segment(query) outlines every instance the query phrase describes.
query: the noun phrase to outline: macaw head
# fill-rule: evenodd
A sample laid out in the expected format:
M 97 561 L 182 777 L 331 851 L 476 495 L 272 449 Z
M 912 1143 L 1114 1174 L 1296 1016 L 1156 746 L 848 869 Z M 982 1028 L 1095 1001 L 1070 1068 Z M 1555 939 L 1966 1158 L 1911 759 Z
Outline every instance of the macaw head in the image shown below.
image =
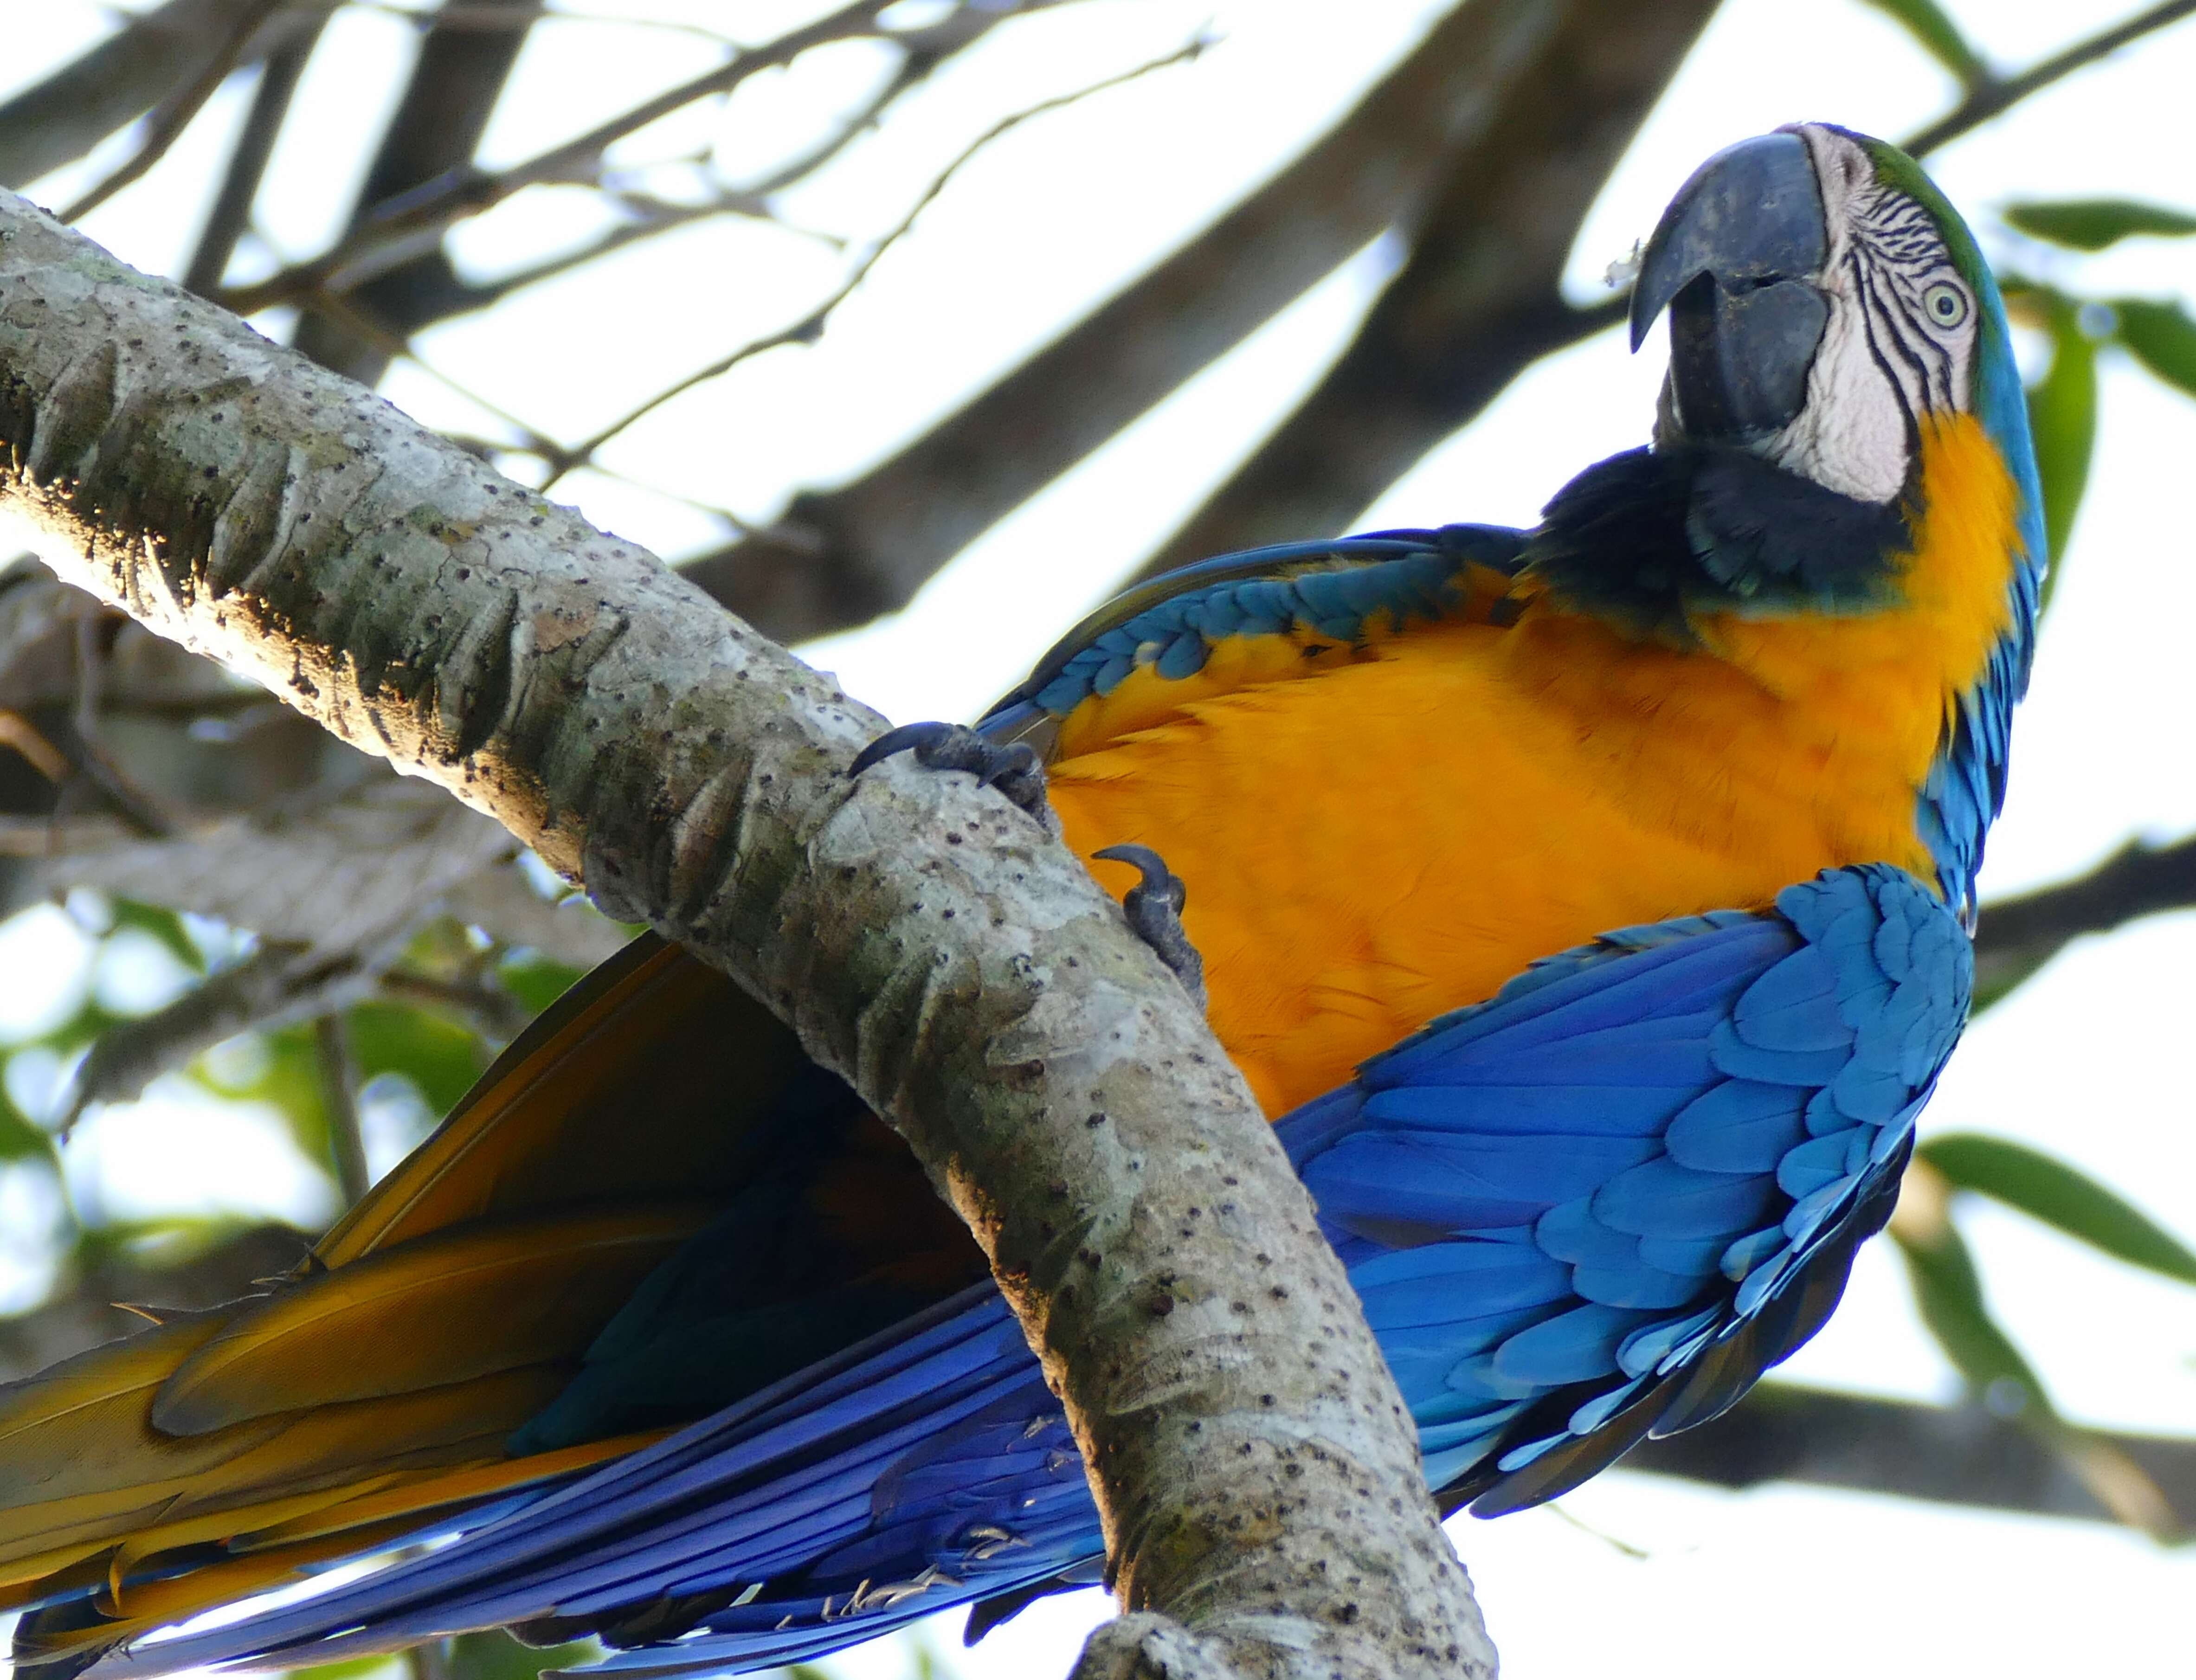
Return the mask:
M 1806 124 L 1745 141 L 1711 158 L 1678 193 L 1644 250 L 1630 314 L 1635 349 L 1658 315 L 1669 311 L 1671 362 L 1656 431 L 1658 444 L 1730 443 L 1846 498 L 1888 509 L 1916 499 L 1924 433 L 1952 414 L 1973 415 L 1996 445 L 2022 495 L 2021 533 L 2034 559 L 2042 559 L 2041 513 L 2023 399 L 1998 291 L 1967 226 L 1911 159 L 1889 144 L 1827 124 Z
M 1859 646 L 1893 647 L 1908 699 L 1889 711 L 1908 742 L 1935 736 L 1935 757 L 1921 767 L 1916 828 L 1949 900 L 1967 903 L 1986 829 L 2002 798 L 2010 708 L 2025 687 L 2046 548 L 2037 468 L 2002 299 L 1970 232 L 1915 162 L 1891 145 L 1827 124 L 1805 124 L 1742 142 L 1713 157 L 1680 188 L 1644 251 L 1630 312 L 1634 349 L 1666 310 L 1672 351 L 1652 444 L 1590 466 L 1551 500 L 1527 550 L 1525 573 L 1558 610 L 1592 615 L 1637 638 L 1777 665 L 1803 643 L 1826 668 L 1840 670 Z

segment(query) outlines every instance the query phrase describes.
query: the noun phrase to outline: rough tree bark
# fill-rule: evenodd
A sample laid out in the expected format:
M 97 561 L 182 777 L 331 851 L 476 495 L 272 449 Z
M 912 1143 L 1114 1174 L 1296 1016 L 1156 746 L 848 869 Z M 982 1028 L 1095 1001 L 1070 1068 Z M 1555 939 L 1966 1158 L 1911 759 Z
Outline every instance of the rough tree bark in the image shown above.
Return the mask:
M 1095 1676 L 1488 1675 L 1494 1662 L 1469 1587 L 1425 1497 L 1413 1433 L 1344 1274 L 1247 1088 L 1170 978 L 1053 834 L 991 793 L 899 762 L 849 782 L 845 765 L 884 723 L 647 556 L 504 478 L 381 402 L 167 282 L 137 274 L 18 198 L 0 199 L 0 508 L 35 522 L 49 565 L 154 628 L 254 678 L 310 718 L 497 817 L 619 918 L 648 921 L 725 968 L 794 1025 L 810 1049 L 890 1117 L 983 1244 L 1078 1432 L 1127 1616 L 1095 1637 L 1078 1671 Z

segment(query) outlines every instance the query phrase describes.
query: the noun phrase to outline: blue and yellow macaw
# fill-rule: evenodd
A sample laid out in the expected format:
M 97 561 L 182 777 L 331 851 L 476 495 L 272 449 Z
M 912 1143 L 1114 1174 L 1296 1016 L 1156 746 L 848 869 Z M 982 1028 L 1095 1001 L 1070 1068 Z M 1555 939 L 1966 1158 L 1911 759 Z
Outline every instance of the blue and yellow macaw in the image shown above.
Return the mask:
M 1507 1512 L 1570 1488 L 1644 1437 L 1710 1418 L 1818 1328 L 1893 1199 L 1916 1121 L 1968 1013 L 1974 878 L 2005 777 L 2009 713 L 2026 680 L 2043 551 L 2037 484 L 2000 297 L 1965 226 L 1911 161 L 1880 141 L 1809 124 L 1722 153 L 1683 188 L 1644 252 L 1633 305 L 1633 344 L 1667 309 L 1673 353 L 1652 444 L 1586 469 L 1528 531 L 1466 525 L 1267 550 L 1194 566 L 1130 594 L 1077 630 L 979 730 L 1041 754 L 1057 820 L 1078 851 L 1150 847 L 1188 892 L 1181 925 L 1204 960 L 1211 1022 L 1280 1129 L 1414 1413 L 1430 1483 L 1449 1507 Z M 755 1004 L 677 949 L 643 939 L 523 1035 L 440 1129 L 270 1291 L 92 1350 L 0 1395 L 0 1566 L 31 1675 L 147 1676 L 208 1661 L 317 1662 L 496 1624 L 547 1642 L 598 1632 L 615 1671 L 718 1673 L 812 1656 L 956 1602 L 997 1608 L 1096 1573 L 1101 1534 L 1072 1439 L 978 1251 L 890 1131 Z M 333 1562 L 430 1536 L 445 1543 L 330 1591 L 180 1637 L 145 1635 Z

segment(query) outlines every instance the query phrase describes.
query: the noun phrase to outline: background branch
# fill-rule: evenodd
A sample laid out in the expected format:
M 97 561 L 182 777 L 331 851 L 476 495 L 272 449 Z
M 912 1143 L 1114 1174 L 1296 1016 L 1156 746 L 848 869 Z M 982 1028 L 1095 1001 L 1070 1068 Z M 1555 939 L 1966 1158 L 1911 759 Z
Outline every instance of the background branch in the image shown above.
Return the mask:
M 734 610 L 783 639 L 796 640 L 847 627 L 904 605 L 939 568 L 985 529 L 1231 349 L 1391 227 L 1414 222 L 1434 186 L 1514 112 L 1546 96 L 1548 66 L 1597 30 L 1614 31 L 1609 53 L 1631 54 L 1664 15 L 1705 16 L 1707 0 L 1645 0 L 1631 7 L 1538 0 L 1475 0 L 1455 9 L 1327 135 L 1207 230 L 946 419 L 847 486 L 796 496 L 775 527 L 684 563 L 684 573 Z
M 137 16 L 54 74 L 0 104 L 0 188 L 18 188 L 86 154 L 109 136 L 190 84 L 222 51 L 235 23 L 257 7 L 258 0 L 170 0 Z M 316 31 L 337 0 L 295 0 L 265 22 L 234 56 L 236 66 L 250 66 L 297 37 Z
M 1976 990 L 1979 1005 L 2001 997 L 2054 956 L 2066 944 L 2084 934 L 2106 932 L 2142 916 L 2196 905 L 2196 837 L 2159 847 L 2134 840 L 2087 874 L 2023 894 L 1990 901 L 1982 909 L 1976 936 Z
M 2101 1521 L 2119 1521 L 2074 1470 L 2065 1454 L 2015 1422 L 1997 1417 L 1978 1404 L 1945 1408 L 1765 1382 L 1723 1417 L 1685 1434 L 1641 1443 L 1621 1462 L 1627 1469 L 1741 1489 L 1780 1481 L 1835 1487 L 1934 1502 Z M 2196 1533 L 2196 1440 L 2095 1430 L 2090 1437 L 2123 1453 L 2151 1478 L 2170 1506 L 2182 1533 Z

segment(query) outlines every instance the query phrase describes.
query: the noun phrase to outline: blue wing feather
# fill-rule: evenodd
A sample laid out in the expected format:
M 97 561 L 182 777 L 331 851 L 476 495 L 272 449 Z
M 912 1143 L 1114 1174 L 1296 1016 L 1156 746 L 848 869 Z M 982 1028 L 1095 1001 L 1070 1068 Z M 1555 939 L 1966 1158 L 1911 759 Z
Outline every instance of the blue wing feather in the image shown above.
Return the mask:
M 1839 1297 L 1855 1246 L 1887 1215 L 1918 1111 L 1966 1017 L 1968 941 L 1945 904 L 1910 875 L 1873 866 L 1832 872 L 1782 894 L 1773 914 L 1721 914 L 1621 932 L 1536 965 L 1486 1003 L 1443 1018 L 1279 1124 L 1419 1423 L 1429 1475 L 1448 1499 L 1488 1515 L 1554 1497 L 1641 1440 L 1713 1417 L 1817 1329 Z M 1072 1438 L 1005 1304 L 984 1284 L 780 1382 L 648 1450 L 541 1494 L 476 1515 L 460 1539 L 318 1598 L 101 1660 L 94 1680 L 247 1658 L 321 1663 L 475 1625 L 561 1616 L 598 1623 L 622 1650 L 599 1670 L 668 1676 L 795 1662 L 956 1603 L 1026 1591 L 1092 1563 L 1101 1539 Z

